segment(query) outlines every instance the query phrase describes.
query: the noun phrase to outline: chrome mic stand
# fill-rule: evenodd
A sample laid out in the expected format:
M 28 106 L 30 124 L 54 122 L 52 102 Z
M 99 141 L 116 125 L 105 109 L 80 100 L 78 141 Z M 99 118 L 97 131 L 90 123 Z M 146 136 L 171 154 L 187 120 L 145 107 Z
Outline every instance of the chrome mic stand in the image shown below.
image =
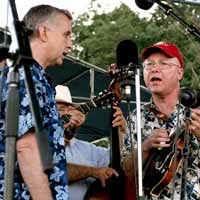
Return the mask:
M 137 150 L 138 156 L 138 190 L 139 200 L 143 200 L 144 199 L 143 188 L 143 184 L 142 180 L 143 176 L 142 171 L 142 142 L 141 138 L 142 134 L 141 127 L 141 106 L 140 89 L 140 69 L 137 65 L 135 75 L 135 83 L 136 101 L 136 117 L 137 121 L 136 122 L 137 140 L 137 146 L 138 152 Z
M 143 192 L 143 183 L 142 178 L 143 180 L 142 167 L 142 144 L 141 135 L 142 137 L 141 128 L 141 110 L 140 103 L 141 105 L 140 90 L 140 71 L 141 65 L 135 65 L 131 63 L 130 63 L 127 68 L 128 69 L 123 69 L 124 71 L 122 72 L 126 74 L 122 76 L 126 81 L 126 78 L 131 81 L 133 78 L 133 74 L 135 77 L 135 83 L 136 109 L 136 117 L 137 121 L 136 122 L 137 140 L 137 146 L 138 152 L 137 150 L 138 163 L 137 161 L 138 167 L 138 190 L 139 200 L 144 200 L 145 198 Z M 131 95 L 129 92 L 128 95 L 125 94 L 125 99 L 129 102 Z M 130 136 L 131 140 L 132 140 L 131 134 Z

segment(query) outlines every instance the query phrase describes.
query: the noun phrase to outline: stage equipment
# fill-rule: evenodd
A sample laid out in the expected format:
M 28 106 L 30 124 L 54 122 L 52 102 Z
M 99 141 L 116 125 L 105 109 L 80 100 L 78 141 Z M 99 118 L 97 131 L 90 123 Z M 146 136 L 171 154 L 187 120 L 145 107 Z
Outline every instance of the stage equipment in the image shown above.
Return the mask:
M 5 59 L 9 57 L 9 49 L 11 42 L 11 36 L 9 31 L 5 29 L 1 28 L 0 29 L 0 62 Z
M 175 3 L 179 3 L 192 4 L 200 4 L 200 0 L 171 0 Z
M 182 104 L 187 107 L 195 108 L 200 107 L 200 91 L 196 90 L 193 90 L 189 88 L 181 88 L 180 95 L 180 100 L 181 104 Z
M 136 0 L 136 3 L 139 8 L 146 10 L 150 9 L 153 5 L 155 3 L 157 3 L 160 8 L 162 9 L 167 16 L 170 16 L 177 21 L 186 28 L 183 30 L 185 30 L 194 36 L 199 40 L 200 40 L 200 30 L 193 25 L 187 23 L 177 15 L 174 13 L 172 7 L 171 7 L 165 3 L 159 0 Z
M 142 136 L 141 129 L 141 109 L 140 88 L 140 72 L 141 66 L 138 61 L 138 51 L 137 46 L 133 41 L 129 40 L 122 40 L 118 45 L 116 50 L 117 64 L 116 72 L 112 73 L 115 75 L 113 75 L 117 80 L 119 82 L 123 92 L 125 96 L 125 99 L 129 104 L 131 95 L 130 92 L 134 82 L 135 82 L 135 86 L 136 106 L 136 118 L 137 116 L 136 126 L 137 138 L 138 138 L 137 142 L 138 168 L 137 172 L 138 176 L 138 196 L 139 200 L 144 199 L 143 193 L 142 172 L 142 147 L 141 134 Z M 130 138 L 132 138 L 132 135 L 130 135 Z M 129 111 L 130 113 L 130 108 Z
M 119 82 L 122 89 L 122 94 L 127 101 L 130 101 L 131 95 L 131 86 L 132 88 L 134 83 L 133 80 L 134 69 L 138 63 L 138 50 L 136 45 L 133 41 L 129 40 L 122 40 L 118 45 L 116 51 L 116 60 L 117 68 L 119 69 L 121 77 L 119 77 Z
M 38 101 L 35 93 L 35 89 L 32 78 L 32 74 L 30 70 L 30 65 L 33 61 L 28 36 L 28 31 L 23 22 L 19 21 L 16 7 L 15 0 L 9 0 L 10 5 L 13 18 L 14 30 L 11 34 L 11 38 L 16 38 L 17 40 L 18 48 L 14 54 L 13 52 L 14 57 L 10 57 L 10 54 L 8 53 L 9 58 L 13 59 L 12 67 L 9 67 L 8 78 L 8 99 L 6 103 L 6 112 L 5 121 L 6 119 L 5 127 L 5 162 L 4 185 L 4 193 L 3 200 L 12 200 L 14 197 L 13 193 L 14 189 L 13 181 L 14 179 L 15 157 L 16 155 L 15 148 L 16 150 L 16 142 L 18 135 L 19 104 L 19 94 L 18 90 L 19 86 L 19 76 L 18 72 L 19 66 L 22 66 L 25 74 L 25 82 L 29 97 L 31 110 L 35 123 L 35 133 L 41 159 L 43 169 L 45 173 L 49 173 L 49 171 L 53 169 L 52 154 L 50 146 L 48 140 L 48 136 L 47 131 L 43 125 L 41 117 L 41 113 Z

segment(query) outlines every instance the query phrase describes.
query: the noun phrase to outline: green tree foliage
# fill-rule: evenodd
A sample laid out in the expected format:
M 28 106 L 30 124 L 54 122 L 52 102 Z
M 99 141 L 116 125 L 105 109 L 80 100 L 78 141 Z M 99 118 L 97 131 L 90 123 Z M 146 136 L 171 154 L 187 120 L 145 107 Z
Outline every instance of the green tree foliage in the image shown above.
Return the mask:
M 112 12 L 107 14 L 103 13 L 103 14 L 95 14 L 91 20 L 91 25 L 85 25 L 85 19 L 89 19 L 88 13 L 82 16 L 75 22 L 74 31 L 75 33 L 79 32 L 75 37 L 75 44 L 77 44 L 83 48 L 81 52 L 76 50 L 76 56 L 89 62 L 102 67 L 107 68 L 109 64 L 115 62 L 115 54 L 116 46 L 118 42 L 124 39 L 136 39 L 137 35 L 136 33 L 140 32 L 144 22 L 140 20 L 141 19 L 126 6 L 123 5 L 117 8 Z M 138 27 L 138 23 L 142 25 Z M 128 20 L 129 24 L 126 24 Z M 138 29 L 137 31 L 134 29 Z
M 73 54 L 75 56 L 88 62 L 103 68 L 107 69 L 110 64 L 116 62 L 116 57 L 115 53 L 117 44 L 122 40 L 126 39 L 130 39 L 136 42 L 139 52 L 147 45 L 160 41 L 168 41 L 177 44 L 181 50 L 185 60 L 185 72 L 182 85 L 200 89 L 200 52 L 199 54 L 200 46 L 200 38 L 199 40 L 195 37 L 187 32 L 184 27 L 170 16 L 165 15 L 163 11 L 159 8 L 157 8 L 151 18 L 140 18 L 138 14 L 132 11 L 129 7 L 124 4 L 121 5 L 110 13 L 99 13 L 91 7 L 94 2 L 92 0 L 90 10 L 82 15 L 78 17 L 78 19 L 74 21 L 73 29 L 75 34 L 74 39 L 75 48 Z M 200 29 L 200 6 L 184 5 L 172 5 L 173 11 L 187 23 Z

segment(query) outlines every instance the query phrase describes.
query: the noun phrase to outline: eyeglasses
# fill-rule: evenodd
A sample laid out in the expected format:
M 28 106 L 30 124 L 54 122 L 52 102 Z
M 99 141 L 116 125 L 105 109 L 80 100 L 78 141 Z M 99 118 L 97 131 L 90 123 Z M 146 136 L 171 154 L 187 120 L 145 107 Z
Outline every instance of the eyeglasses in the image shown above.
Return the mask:
M 143 62 L 143 66 L 144 70 L 152 70 L 155 65 L 159 66 L 159 69 L 162 70 L 166 70 L 172 67 L 173 66 L 179 67 L 181 66 L 175 63 L 169 62 L 171 61 L 163 60 L 159 60 L 156 62 L 151 60 L 147 60 Z

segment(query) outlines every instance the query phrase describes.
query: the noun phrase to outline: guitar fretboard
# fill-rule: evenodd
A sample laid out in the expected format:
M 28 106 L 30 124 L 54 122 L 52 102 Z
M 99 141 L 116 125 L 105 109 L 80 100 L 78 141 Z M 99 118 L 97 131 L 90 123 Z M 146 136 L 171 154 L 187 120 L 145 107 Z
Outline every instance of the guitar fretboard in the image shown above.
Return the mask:
M 89 100 L 89 101 L 85 103 L 80 105 L 77 109 L 78 110 L 84 114 L 86 114 L 92 109 L 97 107 L 94 101 L 93 100 Z

